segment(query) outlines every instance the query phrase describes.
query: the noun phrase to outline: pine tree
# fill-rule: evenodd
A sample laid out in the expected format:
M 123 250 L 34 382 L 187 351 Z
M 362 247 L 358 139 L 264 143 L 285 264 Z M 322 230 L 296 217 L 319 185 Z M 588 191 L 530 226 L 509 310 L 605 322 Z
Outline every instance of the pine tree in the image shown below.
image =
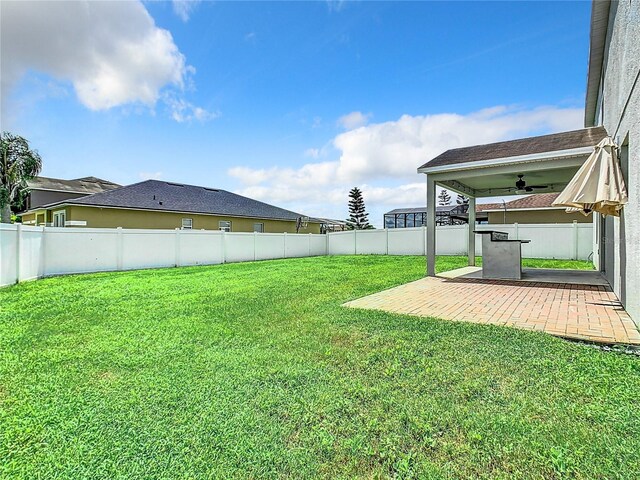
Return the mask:
M 469 203 L 469 198 L 463 195 L 459 194 L 458 193 L 456 201 L 458 205 L 468 205 Z
M 438 204 L 441 206 L 450 205 L 451 202 L 451 198 L 447 191 L 443 189 L 438 196 Z
M 361 190 L 355 186 L 349 193 L 349 200 L 348 204 L 349 208 L 349 217 L 347 221 L 351 229 L 370 229 L 371 227 L 368 221 L 368 215 L 366 212 L 365 205 Z

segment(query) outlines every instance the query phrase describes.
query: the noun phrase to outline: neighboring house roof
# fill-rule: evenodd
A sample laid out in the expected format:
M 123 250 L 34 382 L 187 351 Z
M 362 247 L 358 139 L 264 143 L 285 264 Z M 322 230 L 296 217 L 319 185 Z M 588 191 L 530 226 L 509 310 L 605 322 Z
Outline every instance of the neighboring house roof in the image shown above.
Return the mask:
M 93 194 L 88 196 L 59 202 L 44 207 L 46 208 L 56 205 L 73 205 L 147 210 L 231 216 L 240 217 L 263 218 L 295 221 L 301 214 L 296 213 L 236 194 L 224 190 L 155 180 L 149 180 L 122 187 L 106 192 Z M 317 223 L 316 219 L 310 219 L 311 222 Z
M 551 204 L 560 193 L 544 193 L 542 194 L 536 194 L 523 197 L 505 203 L 507 210 L 522 209 L 531 209 L 554 208 L 564 209 L 566 207 L 556 207 Z M 505 205 L 501 203 L 489 203 L 485 204 L 476 204 L 476 212 L 484 212 L 498 210 L 503 211 Z M 426 207 L 419 207 L 417 208 L 401 208 L 390 211 L 385 214 L 420 213 L 426 213 Z M 437 212 L 447 212 L 460 205 L 436 206 Z
M 94 177 L 85 177 L 69 180 L 38 176 L 28 181 L 28 187 L 32 190 L 40 190 L 55 191 L 75 193 L 86 194 L 86 195 L 108 191 L 120 187 L 120 185 L 109 181 Z
M 501 203 L 489 203 L 485 204 L 476 204 L 476 212 L 481 212 L 489 210 L 495 210 L 493 209 L 503 208 L 503 204 Z
M 553 201 L 558 197 L 559 193 L 544 193 L 531 195 L 507 202 L 506 203 L 506 209 L 509 210 L 525 209 L 530 210 L 543 209 L 547 209 L 551 208 L 556 209 L 565 209 L 566 207 L 557 206 L 557 207 L 552 205 Z M 481 207 L 483 207 L 481 211 L 504 210 L 505 205 L 498 203 L 493 203 L 491 204 L 478 205 L 477 211 Z
M 585 147 L 594 146 L 608 134 L 604 128 L 600 126 L 572 131 L 514 140 L 447 150 L 443 153 L 421 166 L 420 168 L 454 165 L 471 162 L 504 158 Z
M 611 1 L 607 0 L 592 1 L 589 56 L 584 118 L 585 126 L 591 126 L 596 124 L 597 120 L 595 117 L 597 108 L 600 83 L 602 80 L 603 63 L 604 59 Z

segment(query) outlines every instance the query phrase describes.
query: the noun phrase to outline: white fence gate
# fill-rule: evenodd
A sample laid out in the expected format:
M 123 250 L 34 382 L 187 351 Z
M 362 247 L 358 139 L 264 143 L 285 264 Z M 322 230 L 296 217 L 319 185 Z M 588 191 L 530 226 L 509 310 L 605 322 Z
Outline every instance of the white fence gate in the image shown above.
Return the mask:
M 229 233 L 220 231 L 188 230 L 61 228 L 0 224 L 0 286 L 51 275 L 178 266 L 203 265 L 271 259 L 331 255 L 377 254 L 382 255 L 425 255 L 427 237 L 425 227 L 394 229 L 336 232 L 325 235 L 315 234 Z M 588 259 L 592 252 L 593 240 L 592 224 L 574 224 L 478 225 L 477 229 L 492 229 L 508 232 L 511 239 L 530 239 L 531 243 L 523 245 L 523 258 Z M 440 255 L 467 255 L 467 225 L 438 227 L 436 235 L 436 252 Z M 479 237 L 476 241 L 476 253 L 481 256 L 481 242 Z

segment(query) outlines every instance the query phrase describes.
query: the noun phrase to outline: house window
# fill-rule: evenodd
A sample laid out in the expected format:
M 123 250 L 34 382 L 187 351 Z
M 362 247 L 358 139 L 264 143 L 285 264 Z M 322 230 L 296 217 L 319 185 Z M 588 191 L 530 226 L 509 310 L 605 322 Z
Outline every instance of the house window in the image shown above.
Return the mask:
M 192 229 L 192 224 L 193 222 L 191 218 L 182 218 L 182 229 Z
M 254 223 L 253 227 L 253 231 L 255 232 L 262 233 L 264 232 L 264 224 L 262 223 Z
M 219 221 L 219 229 L 223 231 L 230 232 L 231 230 L 231 221 Z
M 66 216 L 66 211 L 64 210 L 60 210 L 62 211 L 57 211 L 53 213 L 53 226 L 56 227 L 63 227 L 65 226 Z

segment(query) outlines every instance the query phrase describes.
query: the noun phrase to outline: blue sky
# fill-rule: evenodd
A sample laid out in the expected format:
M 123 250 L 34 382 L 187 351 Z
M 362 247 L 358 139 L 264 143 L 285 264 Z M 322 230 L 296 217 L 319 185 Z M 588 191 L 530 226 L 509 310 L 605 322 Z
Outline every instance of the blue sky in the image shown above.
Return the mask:
M 124 184 L 154 178 L 228 189 L 311 215 L 346 218 L 346 192 L 353 186 L 362 186 L 373 224 L 381 225 L 383 211 L 403 206 L 417 206 L 424 202 L 424 181 L 415 171 L 421 163 L 449 148 L 582 127 L 582 112 L 586 77 L 590 2 L 393 2 L 142 2 L 43 4 L 2 4 L 2 128 L 26 136 L 44 157 L 43 175 L 66 178 L 94 175 Z M 34 33 L 25 38 L 26 25 Z

